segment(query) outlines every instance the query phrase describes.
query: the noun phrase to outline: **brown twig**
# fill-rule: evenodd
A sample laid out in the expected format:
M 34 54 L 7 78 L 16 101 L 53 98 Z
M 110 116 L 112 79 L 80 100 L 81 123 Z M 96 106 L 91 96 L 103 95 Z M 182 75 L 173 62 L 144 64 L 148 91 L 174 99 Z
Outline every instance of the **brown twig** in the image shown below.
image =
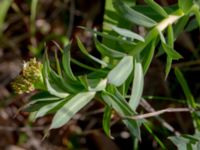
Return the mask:
M 181 134 L 172 127 L 174 126 L 172 126 L 162 118 L 159 116 L 155 116 L 156 119 L 167 129 L 172 132 L 176 135 L 177 135 L 177 136 Z M 146 100 L 142 98 L 140 102 L 140 104 L 146 111 L 151 112 L 155 112 L 155 110 Z
M 191 109 L 187 108 L 167 108 L 165 109 L 149 113 L 139 115 L 131 116 L 126 116 L 122 118 L 126 119 L 130 119 L 137 120 L 144 119 L 157 116 L 165 113 L 180 112 L 188 112 L 192 111 Z

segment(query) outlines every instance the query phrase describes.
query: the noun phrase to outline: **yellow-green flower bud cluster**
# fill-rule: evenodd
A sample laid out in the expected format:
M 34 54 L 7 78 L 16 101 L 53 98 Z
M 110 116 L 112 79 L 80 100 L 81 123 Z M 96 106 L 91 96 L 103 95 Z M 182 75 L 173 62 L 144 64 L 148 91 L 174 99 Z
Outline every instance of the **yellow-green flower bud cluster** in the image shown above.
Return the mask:
M 26 78 L 29 82 L 34 83 L 41 80 L 42 79 L 42 75 L 41 73 L 42 69 L 42 65 L 39 61 L 38 63 L 35 58 L 31 59 L 29 59 L 31 60 L 25 63 L 24 64 L 22 72 L 22 76 Z
M 18 78 L 17 76 L 14 82 L 12 82 L 12 87 L 15 91 L 16 93 L 20 94 L 24 93 L 28 93 L 34 90 L 35 89 L 33 84 L 23 77 L 24 76 L 19 75 Z
M 24 63 L 23 68 L 21 73 L 15 80 L 12 84 L 12 86 L 16 93 L 20 94 L 24 93 L 28 93 L 34 90 L 35 88 L 35 86 L 34 85 L 40 82 L 44 82 L 42 80 L 42 69 L 43 65 L 39 62 L 37 62 L 35 58 L 33 58 L 29 61 Z

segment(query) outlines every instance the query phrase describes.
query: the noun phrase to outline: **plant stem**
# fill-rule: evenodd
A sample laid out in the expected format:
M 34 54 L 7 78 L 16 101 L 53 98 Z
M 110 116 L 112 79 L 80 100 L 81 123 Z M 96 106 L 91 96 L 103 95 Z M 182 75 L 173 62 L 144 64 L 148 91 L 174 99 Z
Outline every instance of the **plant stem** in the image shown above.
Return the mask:
M 188 108 L 167 108 L 165 109 L 164 109 L 157 111 L 149 113 L 139 115 L 131 116 L 126 116 L 122 118 L 126 119 L 130 119 L 137 120 L 148 118 L 157 116 L 165 113 L 180 112 L 189 112 L 193 111 L 192 109 Z
M 184 15 L 183 11 L 179 10 L 176 11 L 163 20 L 159 23 L 158 24 L 156 27 L 159 32 L 161 32 L 165 30 L 168 26 L 174 23 Z

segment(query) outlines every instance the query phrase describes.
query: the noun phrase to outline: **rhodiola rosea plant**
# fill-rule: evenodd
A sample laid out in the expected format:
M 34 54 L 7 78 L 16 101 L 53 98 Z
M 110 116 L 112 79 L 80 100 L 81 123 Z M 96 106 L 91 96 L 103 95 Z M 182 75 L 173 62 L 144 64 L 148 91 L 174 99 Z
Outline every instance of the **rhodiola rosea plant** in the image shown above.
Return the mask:
M 99 59 L 88 52 L 81 40 L 77 37 L 77 43 L 80 50 L 84 55 L 98 67 L 90 66 L 70 57 L 71 42 L 59 49 L 63 56 L 58 61 L 56 57 L 56 67 L 53 68 L 48 56 L 48 50 L 45 51 L 43 62 L 39 62 L 33 59 L 25 63 L 21 74 L 16 79 L 12 84 L 17 93 L 29 92 L 37 89 L 39 92 L 30 98 L 29 109 L 36 112 L 35 119 L 43 116 L 49 113 L 55 113 L 49 129 L 58 128 L 66 124 L 76 113 L 93 100 L 97 100 L 104 104 L 105 108 L 104 114 L 102 120 L 102 126 L 107 136 L 112 137 L 110 131 L 110 123 L 113 109 L 124 124 L 129 130 L 133 138 L 137 141 L 141 141 L 141 126 L 144 126 L 160 145 L 162 149 L 166 149 L 165 145 L 152 133 L 149 121 L 145 117 L 152 116 L 156 116 L 162 113 L 170 111 L 190 111 L 192 116 L 195 131 L 194 135 L 176 135 L 168 138 L 180 149 L 187 149 L 187 147 L 194 149 L 199 149 L 200 141 L 199 137 L 200 125 L 200 120 L 198 110 L 198 105 L 195 100 L 185 79 L 179 68 L 174 69 L 176 78 L 177 78 L 186 97 L 186 101 L 188 108 L 180 109 L 168 109 L 150 114 L 142 115 L 138 114 L 137 109 L 141 101 L 146 102 L 142 95 L 144 84 L 144 79 L 145 75 L 148 70 L 154 56 L 157 54 L 166 56 L 166 60 L 165 75 L 166 79 L 171 70 L 171 66 L 174 60 L 184 59 L 181 54 L 174 49 L 174 43 L 179 35 L 187 28 L 197 28 L 200 24 L 199 1 L 191 0 L 178 0 L 177 4 L 163 8 L 153 0 L 145 0 L 145 5 L 137 5 L 136 1 L 108 0 L 106 2 L 103 28 L 103 32 L 100 32 L 95 29 L 91 29 L 79 27 L 92 33 L 95 45 L 101 56 Z M 71 68 L 71 62 L 76 64 L 85 69 L 85 72 L 77 75 Z M 140 34 L 132 31 L 133 28 L 141 28 L 145 31 L 143 36 Z M 102 37 L 102 42 L 96 37 Z M 154 49 L 159 48 L 158 52 Z

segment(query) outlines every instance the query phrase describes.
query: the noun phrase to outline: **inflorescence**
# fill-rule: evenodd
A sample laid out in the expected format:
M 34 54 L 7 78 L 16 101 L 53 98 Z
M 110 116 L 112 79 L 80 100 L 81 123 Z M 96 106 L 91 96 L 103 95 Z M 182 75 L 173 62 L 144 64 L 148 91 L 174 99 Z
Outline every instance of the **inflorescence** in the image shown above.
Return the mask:
M 28 93 L 34 90 L 36 85 L 39 84 L 43 83 L 42 70 L 43 66 L 42 63 L 37 61 L 36 58 L 33 58 L 23 64 L 23 68 L 21 74 L 18 75 L 12 84 L 11 84 L 13 89 L 14 89 L 16 93 L 20 94 L 24 93 Z

